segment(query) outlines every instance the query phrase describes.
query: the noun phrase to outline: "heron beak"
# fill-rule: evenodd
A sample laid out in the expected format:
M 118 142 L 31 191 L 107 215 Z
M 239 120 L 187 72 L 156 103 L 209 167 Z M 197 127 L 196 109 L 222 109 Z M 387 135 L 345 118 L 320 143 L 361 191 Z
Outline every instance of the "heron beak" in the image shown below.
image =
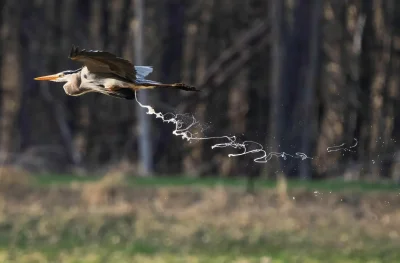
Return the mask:
M 52 75 L 48 75 L 34 78 L 34 80 L 48 80 L 50 81 L 55 80 L 59 78 L 58 74 L 54 74 Z

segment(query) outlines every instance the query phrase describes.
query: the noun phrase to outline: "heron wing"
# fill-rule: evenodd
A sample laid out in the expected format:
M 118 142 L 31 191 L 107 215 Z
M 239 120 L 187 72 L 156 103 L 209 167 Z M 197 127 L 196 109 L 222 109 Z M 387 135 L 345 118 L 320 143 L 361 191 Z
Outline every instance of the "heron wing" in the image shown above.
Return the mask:
M 93 50 L 86 50 L 84 49 L 80 50 L 77 46 L 73 46 L 70 52 L 69 58 L 72 60 L 78 61 L 84 64 L 88 69 L 90 71 L 94 73 L 112 73 L 132 82 L 136 81 L 136 71 L 134 65 L 130 62 L 111 53 L 105 51 Z

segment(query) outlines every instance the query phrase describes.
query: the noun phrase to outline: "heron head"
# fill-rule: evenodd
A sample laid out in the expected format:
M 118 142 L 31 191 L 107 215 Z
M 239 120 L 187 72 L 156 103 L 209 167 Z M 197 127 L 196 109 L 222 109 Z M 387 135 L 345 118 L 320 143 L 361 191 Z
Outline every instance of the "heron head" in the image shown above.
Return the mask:
M 56 82 L 68 82 L 69 80 L 73 75 L 73 74 L 78 72 L 82 69 L 77 69 L 79 70 L 68 70 L 60 72 L 55 74 L 38 77 L 34 78 L 34 80 L 46 80 Z

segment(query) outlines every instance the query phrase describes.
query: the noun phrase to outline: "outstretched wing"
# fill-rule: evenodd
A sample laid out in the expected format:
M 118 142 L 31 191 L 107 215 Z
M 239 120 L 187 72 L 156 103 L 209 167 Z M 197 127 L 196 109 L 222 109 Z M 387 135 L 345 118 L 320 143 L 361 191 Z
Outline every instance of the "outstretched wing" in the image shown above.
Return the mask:
M 70 60 L 78 61 L 84 64 L 88 69 L 90 71 L 94 73 L 112 73 L 117 75 L 129 81 L 134 82 L 136 79 L 136 71 L 134 65 L 130 62 L 111 53 L 105 51 L 89 50 L 81 49 L 73 45 L 69 55 Z

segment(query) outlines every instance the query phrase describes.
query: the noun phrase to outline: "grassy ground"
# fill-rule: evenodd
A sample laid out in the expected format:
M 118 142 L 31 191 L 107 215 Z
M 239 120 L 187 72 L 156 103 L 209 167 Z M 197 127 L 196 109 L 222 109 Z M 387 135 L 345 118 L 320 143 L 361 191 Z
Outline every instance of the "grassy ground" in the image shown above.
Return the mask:
M 262 182 L 255 195 L 246 195 L 241 186 L 245 183 L 240 180 L 219 180 L 144 178 L 127 180 L 119 174 L 112 174 L 100 180 L 76 178 L 68 176 L 39 176 L 36 181 L 27 183 L 14 174 L 12 183 L 1 180 L 0 195 L 0 262 L 180 262 L 329 262 L 400 262 L 400 190 L 394 186 L 388 185 L 345 183 L 338 181 L 310 183 L 300 182 L 290 182 L 286 199 L 277 193 L 272 182 Z
M 194 178 L 179 176 L 175 177 L 131 177 L 126 180 L 127 184 L 134 186 L 149 186 L 153 187 L 168 186 L 204 186 L 209 187 L 216 186 L 239 187 L 245 188 L 246 180 L 237 178 L 220 178 L 216 177 L 200 178 Z M 389 191 L 400 192 L 400 185 L 394 184 L 391 182 L 355 182 L 346 182 L 341 179 L 335 179 L 331 180 L 312 181 L 292 180 L 288 182 L 288 188 L 300 188 L 310 190 L 340 191 L 347 190 L 376 191 Z M 37 184 L 46 186 L 51 185 L 63 185 L 75 182 L 90 182 L 98 180 L 98 177 L 85 177 L 66 175 L 61 175 L 48 174 L 36 176 L 36 180 Z M 260 188 L 272 188 L 276 187 L 276 182 L 272 180 L 258 179 L 256 185 Z

